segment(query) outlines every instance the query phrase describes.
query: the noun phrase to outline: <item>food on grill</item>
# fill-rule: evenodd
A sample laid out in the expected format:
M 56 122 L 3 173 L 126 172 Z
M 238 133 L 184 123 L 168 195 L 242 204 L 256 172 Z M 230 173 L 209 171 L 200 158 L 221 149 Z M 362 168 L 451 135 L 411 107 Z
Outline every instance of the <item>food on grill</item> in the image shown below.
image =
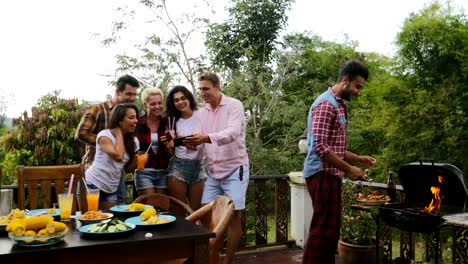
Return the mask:
M 366 195 L 362 193 L 358 193 L 358 195 L 357 200 L 362 201 L 389 201 L 390 199 L 390 197 L 388 195 L 382 194 L 378 191 L 368 190 L 368 195 Z
M 80 218 L 80 219 L 87 220 L 100 219 L 104 219 L 109 217 L 109 214 L 105 213 L 101 213 L 97 211 L 86 211 Z
M 144 204 L 138 203 L 133 203 L 129 205 L 127 209 L 129 211 L 139 211 L 144 210 L 145 206 Z
M 149 219 L 154 216 L 156 216 L 156 210 L 154 208 L 150 208 L 141 213 L 139 217 L 140 217 L 141 221 L 145 221 Z
M 464 176 L 461 170 L 453 165 L 446 163 L 437 163 L 432 160 L 421 159 L 418 161 L 401 166 L 398 172 L 399 181 L 404 192 L 404 199 L 401 203 L 387 204 L 379 206 L 379 215 L 383 222 L 387 225 L 411 232 L 432 233 L 438 230 L 439 225 L 445 221 L 444 215 L 464 212 L 468 199 L 468 190 L 464 182 Z M 430 208 L 429 212 L 424 212 L 422 208 Z

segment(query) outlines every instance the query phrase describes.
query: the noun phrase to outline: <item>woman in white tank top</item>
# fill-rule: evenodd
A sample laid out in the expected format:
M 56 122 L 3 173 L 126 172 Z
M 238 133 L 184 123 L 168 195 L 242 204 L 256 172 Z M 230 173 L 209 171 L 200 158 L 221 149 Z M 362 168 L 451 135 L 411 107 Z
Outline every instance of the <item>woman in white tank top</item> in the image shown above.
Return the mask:
M 135 139 L 134 133 L 138 122 L 138 110 L 135 104 L 118 104 L 114 109 L 110 125 L 110 129 L 105 129 L 98 133 L 96 141 L 96 150 L 94 162 L 85 172 L 86 178 L 86 185 L 90 188 L 96 188 L 100 190 L 99 203 L 99 209 L 106 210 L 114 205 L 126 202 L 119 199 L 120 194 L 119 189 L 124 179 L 124 167 L 135 167 L 135 152 L 138 148 L 138 143 Z M 125 184 L 123 184 L 125 191 L 126 192 Z
M 169 166 L 168 179 L 168 187 L 170 195 L 182 201 L 187 202 L 194 211 L 200 208 L 201 201 L 204 185 L 204 181 L 207 177 L 203 160 L 204 158 L 203 148 L 200 147 L 196 150 L 188 150 L 184 145 L 175 146 L 175 154 Z M 176 86 L 170 90 L 166 101 L 168 118 L 175 120 L 176 137 L 190 136 L 196 132 L 197 124 L 198 120 L 197 115 L 197 105 L 191 92 L 183 86 Z M 174 140 L 175 144 L 178 141 Z

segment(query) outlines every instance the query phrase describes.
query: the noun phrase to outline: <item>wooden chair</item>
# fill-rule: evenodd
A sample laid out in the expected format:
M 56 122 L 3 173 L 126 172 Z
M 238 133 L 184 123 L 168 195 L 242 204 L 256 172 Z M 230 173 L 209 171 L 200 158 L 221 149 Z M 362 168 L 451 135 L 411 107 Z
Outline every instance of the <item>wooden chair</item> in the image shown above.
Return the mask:
M 194 223 L 200 220 L 204 219 L 206 221 L 202 221 L 207 228 L 216 234 L 216 237 L 210 239 L 209 264 L 218 264 L 220 260 L 219 257 L 219 251 L 224 241 L 224 236 L 225 232 L 231 221 L 235 210 L 234 207 L 234 203 L 228 196 L 217 195 L 211 203 L 207 204 L 190 215 L 186 219 Z
M 185 215 L 178 215 L 184 217 L 185 217 L 195 212 L 187 204 L 171 196 L 166 195 L 162 194 L 148 194 L 146 195 L 142 195 L 138 197 L 134 201 L 134 202 L 152 205 L 159 211 L 164 211 L 169 212 L 174 214 L 181 211 L 185 212 Z M 180 208 L 182 210 L 176 210 Z
M 42 206 L 44 208 L 50 208 L 52 201 L 52 186 L 55 186 L 55 194 L 54 201 L 57 201 L 57 194 L 66 192 L 65 185 L 67 182 L 67 186 L 72 174 L 74 174 L 74 179 L 72 187 L 72 192 L 74 195 L 74 200 L 72 210 L 72 214 L 75 214 L 77 202 L 80 210 L 83 212 L 87 212 L 86 192 L 86 188 L 82 188 L 85 184 L 85 180 L 84 165 L 70 165 L 48 166 L 32 166 L 28 167 L 23 165 L 17 167 L 18 187 L 18 206 L 21 210 L 26 208 L 26 203 L 25 199 L 27 187 L 29 202 L 29 209 L 38 209 L 39 193 L 41 194 Z M 80 197 L 76 195 L 78 181 L 80 184 Z

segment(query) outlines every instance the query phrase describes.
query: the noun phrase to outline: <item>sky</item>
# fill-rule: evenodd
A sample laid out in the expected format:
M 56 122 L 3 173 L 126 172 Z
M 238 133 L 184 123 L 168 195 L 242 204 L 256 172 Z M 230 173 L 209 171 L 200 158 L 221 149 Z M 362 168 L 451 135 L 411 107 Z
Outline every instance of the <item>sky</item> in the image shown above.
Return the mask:
M 0 93 L 9 99 L 7 117 L 18 117 L 25 110 L 30 111 L 40 97 L 56 90 L 61 90 L 61 97 L 92 101 L 103 101 L 107 94 L 113 94 L 114 88 L 109 83 L 115 79 L 115 55 L 125 52 L 132 52 L 134 44 L 143 38 L 148 29 L 144 23 L 148 14 L 142 11 L 136 15 L 139 24 L 129 29 L 120 43 L 109 48 L 102 45 L 100 39 L 111 32 L 111 25 L 119 16 L 116 8 L 127 5 L 131 7 L 135 0 L 79 0 L 5 0 L 0 2 Z M 396 51 L 394 43 L 397 33 L 401 30 L 404 20 L 412 12 L 417 12 L 431 1 L 424 0 L 296 0 L 288 13 L 287 33 L 309 31 L 317 34 L 326 40 L 343 41 L 345 35 L 359 43 L 358 49 L 362 51 L 376 52 L 392 56 Z M 204 13 L 213 21 L 222 21 L 227 17 L 226 6 L 229 0 L 215 0 L 213 5 L 214 15 L 209 12 Z M 168 0 L 175 15 L 192 6 L 197 0 Z M 467 14 L 468 0 L 452 0 L 453 5 L 463 8 Z M 202 39 L 197 44 L 202 51 Z

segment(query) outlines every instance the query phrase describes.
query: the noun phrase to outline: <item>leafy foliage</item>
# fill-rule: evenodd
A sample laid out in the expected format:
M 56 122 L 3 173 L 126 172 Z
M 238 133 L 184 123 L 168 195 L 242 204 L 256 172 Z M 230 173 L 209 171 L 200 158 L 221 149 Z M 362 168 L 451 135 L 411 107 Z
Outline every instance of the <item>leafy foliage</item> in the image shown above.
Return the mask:
M 265 0 L 261 1 L 253 0 L 239 0 L 237 1 L 230 1 L 234 4 L 228 10 L 230 15 L 228 20 L 224 23 L 211 25 L 207 33 L 207 40 L 206 44 L 211 55 L 211 60 L 214 66 L 229 69 L 234 72 L 238 70 L 245 70 L 245 66 L 262 66 L 267 64 L 271 61 L 273 52 L 275 49 L 280 31 L 284 26 L 287 20 L 286 12 L 290 7 L 292 0 Z M 248 62 L 258 62 L 258 65 L 253 65 Z
M 61 99 L 59 90 L 42 97 L 38 102 L 36 106 L 32 108 L 32 115 L 29 117 L 26 111 L 22 116 L 14 119 L 13 124 L 16 128 L 7 132 L 1 139 L 2 145 L 2 149 L 5 153 L 5 160 L 3 164 L 4 175 L 8 176 L 2 181 L 8 185 L 16 181 L 16 173 L 15 169 L 17 165 L 35 166 L 40 165 L 51 165 L 74 164 L 81 162 L 82 150 L 82 145 L 74 139 L 76 127 L 84 111 L 84 105 L 79 105 L 77 99 Z
M 385 78 L 382 82 L 384 87 L 375 91 L 385 100 L 380 100 L 381 107 L 374 109 L 375 113 L 369 119 L 371 126 L 379 126 L 383 140 L 380 144 L 381 154 L 380 162 L 385 167 L 395 169 L 406 163 L 416 160 L 421 157 L 431 157 L 437 161 L 448 162 L 460 167 L 466 176 L 468 172 L 468 162 L 464 158 L 468 152 L 468 147 L 465 143 L 467 136 L 467 121 L 468 100 L 467 96 L 468 70 L 467 64 L 468 60 L 468 22 L 464 14 L 458 13 L 449 6 L 445 7 L 435 3 L 417 13 L 411 15 L 405 21 L 402 31 L 398 34 L 397 43 L 399 50 L 392 73 L 397 78 Z
M 355 211 L 351 209 L 351 205 L 353 205 L 359 188 L 349 180 L 345 180 L 342 185 L 342 217 L 341 234 L 340 238 L 345 242 L 357 245 L 374 245 L 375 230 L 376 228 L 374 220 L 369 212 L 359 211 Z
M 228 9 L 230 13 L 227 21 L 221 24 L 211 24 L 208 30 L 206 44 L 214 67 L 230 80 L 223 88 L 223 92 L 242 101 L 248 116 L 247 137 L 247 146 L 250 154 L 252 175 L 286 173 L 292 169 L 299 167 L 300 163 L 296 154 L 297 144 L 296 135 L 301 131 L 298 125 L 292 126 L 290 130 L 284 130 L 274 135 L 271 128 L 282 121 L 285 116 L 280 114 L 283 109 L 285 114 L 291 116 L 291 112 L 282 107 L 289 107 L 282 102 L 283 79 L 288 78 L 289 73 L 284 71 L 282 65 L 275 68 L 271 64 L 276 55 L 279 31 L 284 27 L 287 18 L 285 12 L 289 9 L 291 1 L 287 0 L 272 0 L 262 1 L 242 0 L 232 2 L 233 6 Z M 293 152 L 290 147 L 294 146 Z
M 118 66 L 117 73 L 130 73 L 136 76 L 147 86 L 161 87 L 164 91 L 168 86 L 187 82 L 195 92 L 196 75 L 203 69 L 204 56 L 196 50 L 191 49 L 191 45 L 197 40 L 196 34 L 202 30 L 208 21 L 206 18 L 199 17 L 194 6 L 194 12 L 188 14 L 182 13 L 178 16 L 171 14 L 169 5 L 171 1 L 161 0 L 141 0 L 138 7 L 142 7 L 146 12 L 141 12 L 145 18 L 145 25 L 150 27 L 152 33 L 146 36 L 143 42 L 135 45 L 136 51 L 134 55 L 129 55 L 128 53 L 118 54 L 116 58 Z M 135 18 L 136 11 L 127 7 L 122 7 L 117 10 L 121 13 L 121 19 L 114 21 L 110 36 L 103 39 L 102 43 L 107 46 L 117 43 L 121 40 L 120 34 L 124 31 L 130 29 Z

